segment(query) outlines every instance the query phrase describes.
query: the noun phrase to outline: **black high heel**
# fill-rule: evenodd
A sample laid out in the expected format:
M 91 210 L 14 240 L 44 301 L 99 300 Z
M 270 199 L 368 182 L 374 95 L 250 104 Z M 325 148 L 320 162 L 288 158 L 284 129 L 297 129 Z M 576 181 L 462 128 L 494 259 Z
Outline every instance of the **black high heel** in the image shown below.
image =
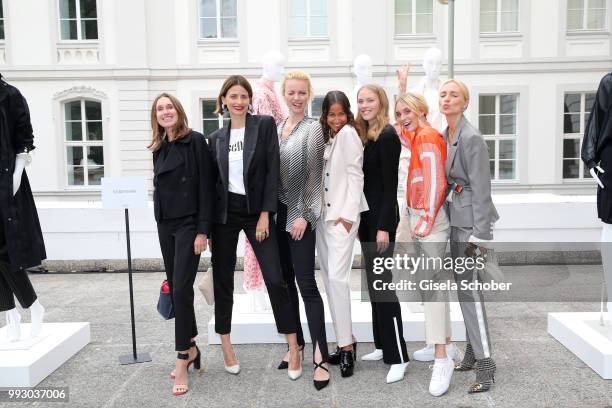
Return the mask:
M 333 352 L 329 354 L 327 362 L 331 365 L 337 365 L 341 364 L 341 360 L 340 355 L 342 350 L 341 348 L 337 346 L 336 350 Z M 356 360 L 357 350 L 357 341 L 356 341 L 352 344 L 353 348 L 354 357 Z
M 195 341 L 193 341 L 189 344 L 189 348 L 194 347 L 196 347 L 197 352 L 196 357 L 188 362 L 187 370 L 189 370 L 189 368 L 193 363 L 194 369 L 195 369 L 199 370 L 201 366 L 201 353 L 198 347 L 197 346 Z M 180 359 L 188 359 L 188 353 L 186 354 L 187 358 L 182 357 L 182 356 L 186 355 L 182 353 L 178 353 L 177 358 Z M 175 375 L 173 370 L 170 375 L 170 379 L 175 379 Z
M 280 364 L 277 367 L 278 370 L 288 369 L 288 364 L 290 364 L 286 361 L 282 360 Z M 301 352 L 302 354 L 302 362 L 304 359 L 304 345 L 298 347 Z M 289 347 L 288 346 L 287 351 L 289 351 Z
M 330 380 L 329 381 L 329 377 L 327 380 L 313 380 L 314 387 L 319 391 L 324 388 L 328 385 Z M 321 368 L 329 373 L 328 369 L 322 365 L 326 362 L 322 361 L 319 363 L 313 361 L 314 368 L 313 372 L 313 376 L 317 368 Z
M 491 357 L 482 359 L 476 361 L 476 382 L 471 385 L 468 389 L 469 394 L 475 393 L 479 393 L 488 391 L 495 382 L 494 376 L 496 369 L 496 365 Z

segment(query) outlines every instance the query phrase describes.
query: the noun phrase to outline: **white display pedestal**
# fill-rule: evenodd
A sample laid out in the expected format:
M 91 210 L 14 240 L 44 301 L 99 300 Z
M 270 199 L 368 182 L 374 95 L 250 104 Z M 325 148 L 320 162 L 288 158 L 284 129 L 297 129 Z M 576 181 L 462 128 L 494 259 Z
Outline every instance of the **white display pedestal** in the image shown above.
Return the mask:
M 258 313 L 247 312 L 250 306 L 248 295 L 240 294 L 234 296 L 234 304 L 232 322 L 231 338 L 233 344 L 285 343 L 285 337 L 277 333 L 275 321 L 271 310 Z M 359 342 L 373 342 L 371 318 L 371 307 L 369 302 L 362 302 L 360 292 L 352 292 L 352 309 L 353 333 Z M 424 342 L 425 336 L 424 313 L 412 312 L 415 307 L 402 303 L 403 332 L 405 341 L 419 341 Z M 455 302 L 451 304 L 451 317 L 452 337 L 453 341 L 465 341 L 465 328 L 459 304 Z M 325 306 L 326 333 L 328 342 L 335 342 L 335 335 L 326 297 L 322 296 Z M 208 324 L 208 344 L 220 344 L 220 337 L 215 331 L 215 320 L 213 315 Z M 303 333 L 306 342 L 311 342 L 303 304 L 300 297 L 300 310 Z
M 27 339 L 17 342 L 0 341 L 0 387 L 35 387 L 50 374 L 62 365 L 90 342 L 90 323 L 44 323 L 40 335 L 34 339 Z M 30 324 L 21 324 L 22 333 L 30 335 Z M 0 329 L 0 339 L 6 339 L 6 326 Z
M 601 313 L 597 312 L 592 312 L 572 313 L 569 312 L 565 313 L 548 313 L 548 333 L 561 343 L 604 379 L 612 379 L 612 325 L 605 319 L 603 327 L 600 322 Z

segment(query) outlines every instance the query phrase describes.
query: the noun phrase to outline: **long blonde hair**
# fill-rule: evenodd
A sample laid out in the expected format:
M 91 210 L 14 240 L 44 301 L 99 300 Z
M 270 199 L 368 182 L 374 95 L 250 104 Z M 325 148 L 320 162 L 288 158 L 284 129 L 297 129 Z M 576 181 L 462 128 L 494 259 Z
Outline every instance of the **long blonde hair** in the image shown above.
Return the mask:
M 376 84 L 365 84 L 357 91 L 357 98 L 362 90 L 366 89 L 376 94 L 380 105 L 380 109 L 375 119 L 375 124 L 371 127 L 369 126 L 368 121 L 364 120 L 358 111 L 355 121 L 357 131 L 364 145 L 368 143 L 368 141 L 376 141 L 378 138 L 382 130 L 389 122 L 389 102 L 386 93 L 382 87 Z
M 188 127 L 188 119 L 180 101 L 173 95 L 164 92 L 158 95 L 154 100 L 152 104 L 150 121 L 151 119 L 152 139 L 151 144 L 146 147 L 154 152 L 160 149 L 163 141 L 162 138 L 165 133 L 164 129 L 157 120 L 156 109 L 157 102 L 163 97 L 165 97 L 169 99 L 173 105 L 177 113 L 178 118 L 174 128 L 174 140 L 181 139 L 192 131 L 192 129 Z

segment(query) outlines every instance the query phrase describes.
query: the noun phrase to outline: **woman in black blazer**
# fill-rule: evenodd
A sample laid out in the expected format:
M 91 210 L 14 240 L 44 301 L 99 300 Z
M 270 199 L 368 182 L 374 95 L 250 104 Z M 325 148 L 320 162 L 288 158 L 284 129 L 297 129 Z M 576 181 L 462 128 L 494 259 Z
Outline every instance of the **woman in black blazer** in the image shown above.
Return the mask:
M 292 310 L 286 283 L 281 270 L 273 215 L 277 210 L 277 202 L 279 175 L 279 149 L 276 125 L 272 117 L 263 115 L 252 115 L 248 113 L 253 95 L 249 82 L 242 76 L 234 75 L 225 80 L 217 100 L 217 114 L 229 111 L 230 119 L 229 124 L 210 135 L 212 151 L 217 173 L 216 184 L 216 206 L 212 231 L 212 255 L 215 303 L 215 329 L 221 338 L 226 371 L 238 375 L 240 367 L 232 347 L 230 339 L 236 254 L 239 232 L 243 230 L 252 246 L 260 266 L 270 299 L 278 331 L 286 335 L 290 351 L 288 374 L 291 379 L 300 378 L 302 370 L 296 333 L 297 326 Z
M 382 350 L 384 363 L 391 364 L 386 383 L 402 380 L 409 359 L 404 340 L 400 304 L 394 291 L 374 290 L 373 280 L 392 281 L 391 270 L 386 270 L 381 274 L 373 274 L 374 257 L 393 257 L 395 235 L 399 218 L 399 212 L 397 200 L 398 168 L 401 145 L 395 130 L 389 123 L 389 103 L 384 89 L 377 85 L 370 84 L 362 87 L 358 92 L 358 111 L 356 122 L 358 132 L 365 146 L 363 163 L 364 183 L 364 192 L 369 209 L 362 214 L 359 229 L 359 233 L 365 265 L 368 288 L 372 309 L 373 332 L 376 350 Z
M 193 303 L 194 297 L 193 288 L 201 253 L 206 250 L 208 237 L 211 231 L 212 211 L 214 200 L 214 176 L 211 154 L 203 135 L 188 128 L 186 115 L 179 101 L 173 96 L 163 92 L 153 102 L 151 116 L 152 134 L 152 143 L 148 146 L 153 152 L 154 174 L 154 212 L 157 223 L 159 240 L 175 313 L 175 340 L 178 353 L 175 368 L 171 375 L 175 380 L 173 395 L 182 395 L 188 391 L 187 370 L 192 363 L 197 370 L 200 366 L 200 352 L 193 339 L 198 335 Z

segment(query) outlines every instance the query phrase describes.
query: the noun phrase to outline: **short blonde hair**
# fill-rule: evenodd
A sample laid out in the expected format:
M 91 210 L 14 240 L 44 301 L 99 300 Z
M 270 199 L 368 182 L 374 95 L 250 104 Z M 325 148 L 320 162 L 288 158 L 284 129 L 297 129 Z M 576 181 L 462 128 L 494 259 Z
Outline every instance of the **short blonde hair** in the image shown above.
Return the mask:
M 284 96 L 286 88 L 286 81 L 293 79 L 303 80 L 307 81 L 308 87 L 308 98 L 310 99 L 314 94 L 314 92 L 311 81 L 311 78 L 309 74 L 301 70 L 290 70 L 283 75 L 280 86 L 281 91 L 281 95 Z
M 470 95 L 469 90 L 465 83 L 457 79 L 450 79 L 443 82 L 439 89 L 441 90 L 442 88 L 448 84 L 453 83 L 457 85 L 463 97 L 466 102 L 466 107 L 470 100 Z
M 397 109 L 397 103 L 401 101 L 406 104 L 411 111 L 416 113 L 423 114 L 426 118 L 429 112 L 429 108 L 425 99 L 423 95 L 415 93 L 409 92 L 398 97 L 395 104 L 395 108 Z

